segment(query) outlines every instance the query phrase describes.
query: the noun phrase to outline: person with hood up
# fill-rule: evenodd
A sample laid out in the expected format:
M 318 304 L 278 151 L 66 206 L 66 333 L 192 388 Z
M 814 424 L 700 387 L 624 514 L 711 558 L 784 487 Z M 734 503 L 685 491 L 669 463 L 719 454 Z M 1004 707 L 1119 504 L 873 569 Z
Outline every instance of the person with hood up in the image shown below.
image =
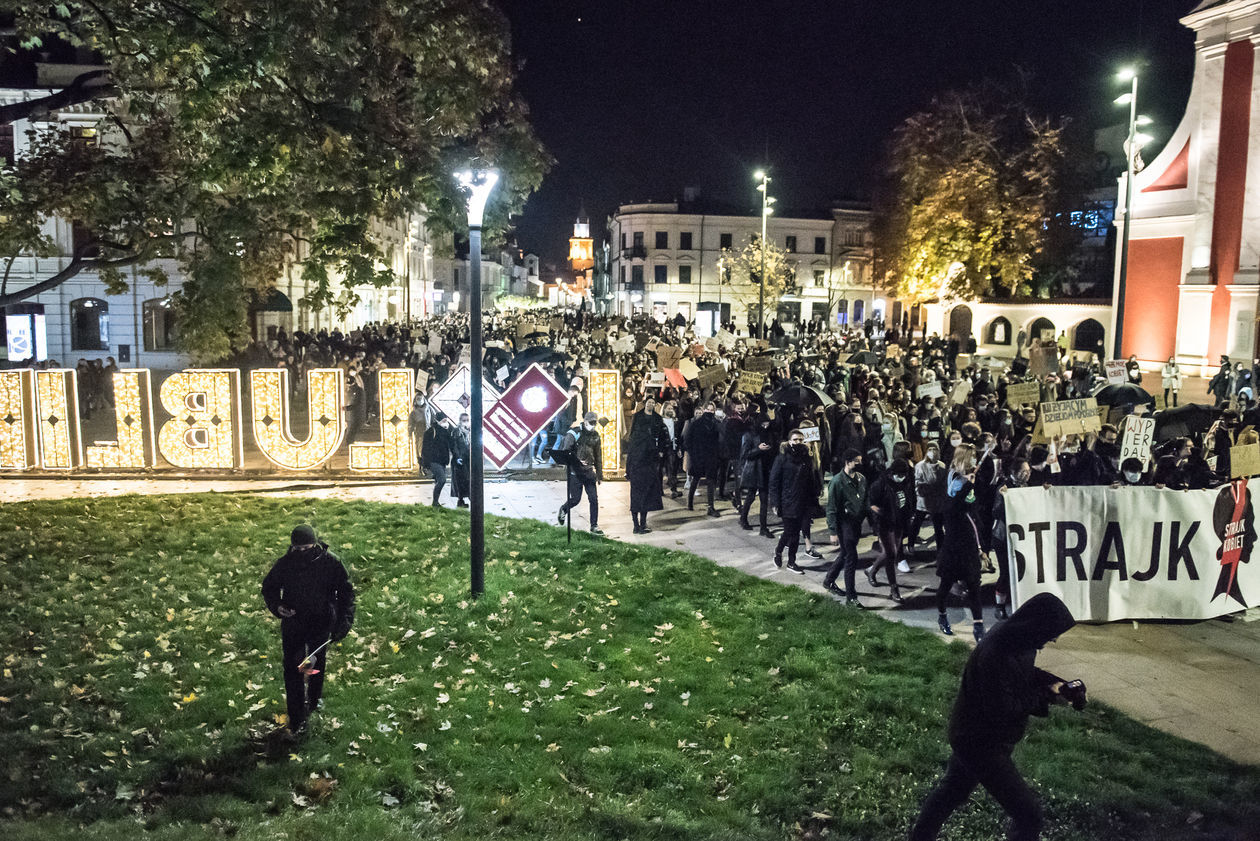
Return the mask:
M 934 841 L 949 816 L 968 800 L 977 785 L 982 785 L 1012 819 L 1009 837 L 1013 841 L 1034 841 L 1039 837 L 1044 818 L 1036 793 L 1024 780 L 1012 758 L 1013 749 L 1024 736 L 1029 716 L 1048 717 L 1050 704 L 1069 704 L 1079 711 L 1086 703 L 1085 686 L 1078 681 L 1068 682 L 1035 666 L 1036 652 L 1074 626 L 1075 621 L 1067 607 L 1053 594 L 1038 592 L 976 646 L 964 668 L 960 689 L 949 718 L 948 739 L 952 751 L 944 777 L 928 796 L 909 835 L 909 841 Z
M 630 506 L 635 534 L 645 534 L 651 531 L 647 525 L 647 512 L 663 510 L 661 472 L 661 463 L 672 445 L 663 420 L 656 412 L 656 399 L 649 395 L 644 402 L 642 410 L 633 416 L 627 446 L 626 476 L 630 486 Z
M 881 568 L 886 570 L 890 588 L 890 599 L 899 604 L 903 602 L 898 586 L 896 577 L 898 561 L 903 560 L 902 541 L 906 534 L 915 508 L 914 482 L 908 462 L 903 459 L 896 459 L 892 464 L 871 486 L 869 498 L 870 506 L 881 549 L 879 557 L 865 570 L 868 583 L 874 588 L 881 586 L 875 578 Z
M 291 547 L 272 567 L 262 582 L 262 595 L 268 610 L 281 620 L 282 666 L 285 684 L 288 729 L 294 735 L 303 732 L 308 717 L 320 704 L 326 671 L 327 643 L 340 641 L 348 634 L 355 618 L 355 593 L 343 564 L 318 537 L 313 527 L 303 524 L 291 530 Z
M 788 442 L 772 466 L 769 483 L 769 503 L 782 520 L 783 530 L 774 553 L 775 567 L 783 568 L 783 551 L 788 550 L 787 569 L 803 576 L 804 572 L 796 563 L 796 556 L 802 532 L 808 532 L 808 522 L 817 503 L 821 487 L 801 430 L 793 429 L 789 434 Z

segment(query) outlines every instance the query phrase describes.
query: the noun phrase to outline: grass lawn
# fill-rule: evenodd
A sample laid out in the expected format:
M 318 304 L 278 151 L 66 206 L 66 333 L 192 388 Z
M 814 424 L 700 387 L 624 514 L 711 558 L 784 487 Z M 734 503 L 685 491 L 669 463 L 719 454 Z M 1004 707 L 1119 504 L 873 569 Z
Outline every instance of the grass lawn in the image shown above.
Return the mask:
M 4 506 L 0 524 L 0 808 L 0 837 L 7 839 L 484 839 L 901 839 L 945 760 L 944 723 L 968 649 L 791 588 L 750 578 L 691 555 L 597 540 L 530 521 L 489 520 L 486 598 L 467 599 L 466 515 L 405 506 L 207 495 L 57 501 Z M 1083 715 L 1058 707 L 1049 721 L 1035 720 L 1016 758 L 1043 796 L 1052 839 L 1251 839 L 1260 820 L 1260 773 L 1093 704 Z M 284 709 L 277 622 L 266 613 L 258 590 L 261 578 L 301 520 L 313 521 L 349 568 L 360 597 L 356 629 L 330 656 L 325 708 L 296 749 L 272 734 Z M 976 797 L 946 831 L 948 840 L 1000 838 L 1001 815 L 987 798 Z

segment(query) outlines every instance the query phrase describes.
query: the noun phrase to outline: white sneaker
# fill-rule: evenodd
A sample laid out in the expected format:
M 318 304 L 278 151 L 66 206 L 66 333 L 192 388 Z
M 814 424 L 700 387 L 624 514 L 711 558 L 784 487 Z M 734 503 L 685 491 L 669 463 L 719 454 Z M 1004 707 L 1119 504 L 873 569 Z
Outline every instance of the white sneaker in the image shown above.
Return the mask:
M 897 568 L 898 572 L 903 573 L 910 573 L 911 569 L 907 561 L 903 559 L 898 563 Z

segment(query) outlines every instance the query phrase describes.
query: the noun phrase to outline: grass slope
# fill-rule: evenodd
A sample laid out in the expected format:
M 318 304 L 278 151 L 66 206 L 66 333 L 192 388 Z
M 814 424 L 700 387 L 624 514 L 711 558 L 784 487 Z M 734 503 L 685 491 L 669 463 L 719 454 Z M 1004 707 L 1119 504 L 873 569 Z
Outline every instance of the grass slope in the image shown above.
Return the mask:
M 0 689 L 0 835 L 10 839 L 367 838 L 892 839 L 902 837 L 946 756 L 943 724 L 968 650 L 791 588 L 753 579 L 694 556 L 576 536 L 570 548 L 560 530 L 529 521 L 490 521 L 487 597 L 467 600 L 466 518 L 430 508 L 209 495 L 5 505 L 0 522 L 0 638 L 5 641 Z M 1153 731 L 1096 705 L 1080 716 L 1064 709 L 1034 726 L 1016 756 L 1044 797 L 1053 839 L 1243 838 L 1258 816 L 1260 769 L 1237 766 L 1195 745 Z M 314 521 L 351 570 L 359 595 L 358 626 L 332 654 L 324 711 L 296 751 L 269 735 L 283 709 L 277 622 L 263 610 L 258 584 L 297 521 Z M 1000 834 L 1001 817 L 988 798 L 978 798 L 952 822 L 947 839 L 990 839 Z

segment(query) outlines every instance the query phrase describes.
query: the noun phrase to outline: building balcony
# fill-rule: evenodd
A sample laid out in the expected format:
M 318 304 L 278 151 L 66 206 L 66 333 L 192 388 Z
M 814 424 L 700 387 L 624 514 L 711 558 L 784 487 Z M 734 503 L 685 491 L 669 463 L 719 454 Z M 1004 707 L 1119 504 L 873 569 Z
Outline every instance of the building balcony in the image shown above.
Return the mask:
M 622 259 L 646 259 L 647 253 L 646 245 L 634 245 L 622 250 Z

